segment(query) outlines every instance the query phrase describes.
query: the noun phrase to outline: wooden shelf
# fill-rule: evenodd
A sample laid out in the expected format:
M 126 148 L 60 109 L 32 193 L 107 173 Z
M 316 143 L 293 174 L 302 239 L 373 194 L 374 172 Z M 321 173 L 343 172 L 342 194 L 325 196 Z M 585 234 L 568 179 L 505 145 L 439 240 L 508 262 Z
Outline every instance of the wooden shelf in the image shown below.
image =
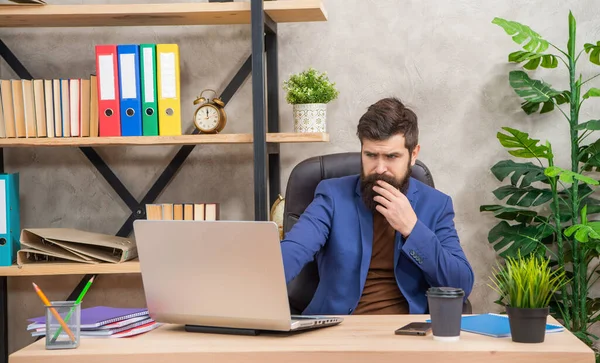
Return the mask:
M 0 5 L 0 27 L 88 27 L 111 26 L 157 26 L 190 25 L 245 24 L 250 24 L 251 20 L 250 1 L 223 3 L 183 3 L 161 4 L 123 4 L 69 5 L 44 5 L 34 6 Z M 264 12 L 277 23 L 294 22 L 327 21 L 327 15 L 321 0 L 279 0 L 264 2 Z
M 77 137 L 33 138 L 4 138 L 0 139 L 0 147 L 59 147 L 70 146 L 79 147 L 88 146 L 92 147 L 113 146 L 124 146 L 133 145 L 144 146 L 167 145 L 185 145 L 208 144 L 249 144 L 253 142 L 253 138 L 252 134 L 217 134 L 213 135 L 204 134 L 200 135 L 160 136 L 104 137 Z M 329 142 L 329 134 L 325 133 L 271 133 L 267 135 L 267 142 L 272 143 L 302 143 L 325 142 Z
M 25 264 L 20 267 L 16 265 L 5 267 L 0 267 L 0 276 L 32 276 L 55 275 L 91 274 L 111 274 L 138 273 L 141 271 L 138 259 L 117 264 L 107 263 L 96 264 L 76 263 L 39 263 Z

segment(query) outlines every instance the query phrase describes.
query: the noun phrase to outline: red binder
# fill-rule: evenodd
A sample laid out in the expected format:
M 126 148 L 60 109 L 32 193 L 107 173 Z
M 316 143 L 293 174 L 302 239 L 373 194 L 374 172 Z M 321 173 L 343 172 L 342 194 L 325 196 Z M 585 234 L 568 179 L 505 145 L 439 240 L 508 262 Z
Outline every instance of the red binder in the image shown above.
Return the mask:
M 99 137 L 114 136 L 121 136 L 120 119 L 120 110 L 118 72 L 117 45 L 96 45 L 96 65 L 97 77 L 98 99 L 98 111 Z

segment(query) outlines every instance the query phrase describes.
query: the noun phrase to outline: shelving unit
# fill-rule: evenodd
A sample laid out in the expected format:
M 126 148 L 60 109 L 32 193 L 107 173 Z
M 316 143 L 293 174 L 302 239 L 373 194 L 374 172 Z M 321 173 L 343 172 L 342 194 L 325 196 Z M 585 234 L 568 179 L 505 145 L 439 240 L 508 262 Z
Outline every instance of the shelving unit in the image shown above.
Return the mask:
M 267 220 L 270 206 L 280 192 L 280 170 L 279 143 L 294 143 L 327 142 L 330 136 L 325 133 L 307 134 L 279 133 L 277 42 L 277 23 L 327 21 L 327 15 L 321 0 L 250 0 L 222 3 L 213 2 L 205 3 L 65 5 L 46 5 L 0 6 L 0 55 L 21 79 L 35 79 L 28 70 L 2 40 L 2 28 L 17 27 L 29 28 L 54 27 L 115 27 L 250 24 L 251 30 L 252 53 L 219 96 L 227 104 L 248 76 L 252 76 L 252 104 L 253 130 L 251 134 L 198 135 L 195 130 L 191 135 L 150 137 L 70 138 L 40 138 L 0 139 L 0 172 L 4 170 L 3 147 L 78 147 L 131 210 L 131 215 L 115 235 L 126 236 L 131 234 L 134 219 L 145 218 L 145 205 L 154 202 L 180 168 L 195 146 L 203 144 L 252 144 L 254 160 L 254 182 L 255 220 Z M 136 200 L 95 150 L 94 147 L 153 146 L 158 145 L 180 145 L 181 147 L 141 201 Z M 43 263 L 20 266 L 0 267 L 0 363 L 8 363 L 7 276 L 22 276 L 87 274 L 67 299 L 74 300 L 92 275 L 120 273 L 139 273 L 139 264 L 136 260 L 120 264 Z
M 64 147 L 66 146 L 77 147 L 87 146 L 92 147 L 115 146 L 147 146 L 170 145 L 226 144 L 249 144 L 253 143 L 253 134 L 219 134 L 211 135 L 199 134 L 197 135 L 165 136 L 143 136 L 121 137 L 77 137 L 55 138 L 22 138 L 0 139 L 0 147 Z M 325 133 L 308 133 L 304 134 L 292 133 L 268 133 L 266 136 L 266 143 L 304 143 L 325 142 L 329 141 L 329 135 Z
M 92 264 L 72 262 L 58 263 L 40 263 L 26 264 L 19 266 L 0 267 L 0 276 L 10 277 L 25 276 L 69 275 L 76 274 L 111 274 L 140 273 L 140 266 L 139 261 L 135 260 L 116 264 L 110 263 Z
M 98 27 L 102 26 L 191 25 L 214 25 L 251 24 L 251 2 L 205 3 L 143 4 L 51 5 L 35 6 L 11 6 L 4 9 L 0 8 L 0 27 Z M 276 23 L 319 21 L 327 21 L 327 15 L 320 0 L 287 0 L 283 1 L 264 1 L 264 14 Z

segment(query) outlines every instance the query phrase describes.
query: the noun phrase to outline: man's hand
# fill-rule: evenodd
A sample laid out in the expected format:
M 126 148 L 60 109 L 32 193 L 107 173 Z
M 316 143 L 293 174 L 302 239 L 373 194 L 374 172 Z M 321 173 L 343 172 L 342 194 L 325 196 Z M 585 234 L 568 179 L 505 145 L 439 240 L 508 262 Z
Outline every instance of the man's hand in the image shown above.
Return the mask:
M 417 222 L 417 217 L 408 200 L 404 194 L 386 182 L 381 180 L 377 180 L 378 185 L 373 187 L 374 191 L 381 195 L 379 195 L 374 197 L 374 201 L 379 203 L 376 208 L 387 220 L 391 226 L 405 237 L 409 236 Z

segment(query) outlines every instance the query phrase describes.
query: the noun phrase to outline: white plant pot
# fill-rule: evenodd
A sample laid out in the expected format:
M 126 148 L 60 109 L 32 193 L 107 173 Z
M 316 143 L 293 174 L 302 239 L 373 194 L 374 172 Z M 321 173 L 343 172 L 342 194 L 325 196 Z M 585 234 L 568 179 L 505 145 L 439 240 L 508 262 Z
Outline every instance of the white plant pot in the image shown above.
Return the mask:
M 301 133 L 326 132 L 326 114 L 327 104 L 323 103 L 317 104 L 293 104 L 294 126 L 294 132 Z

